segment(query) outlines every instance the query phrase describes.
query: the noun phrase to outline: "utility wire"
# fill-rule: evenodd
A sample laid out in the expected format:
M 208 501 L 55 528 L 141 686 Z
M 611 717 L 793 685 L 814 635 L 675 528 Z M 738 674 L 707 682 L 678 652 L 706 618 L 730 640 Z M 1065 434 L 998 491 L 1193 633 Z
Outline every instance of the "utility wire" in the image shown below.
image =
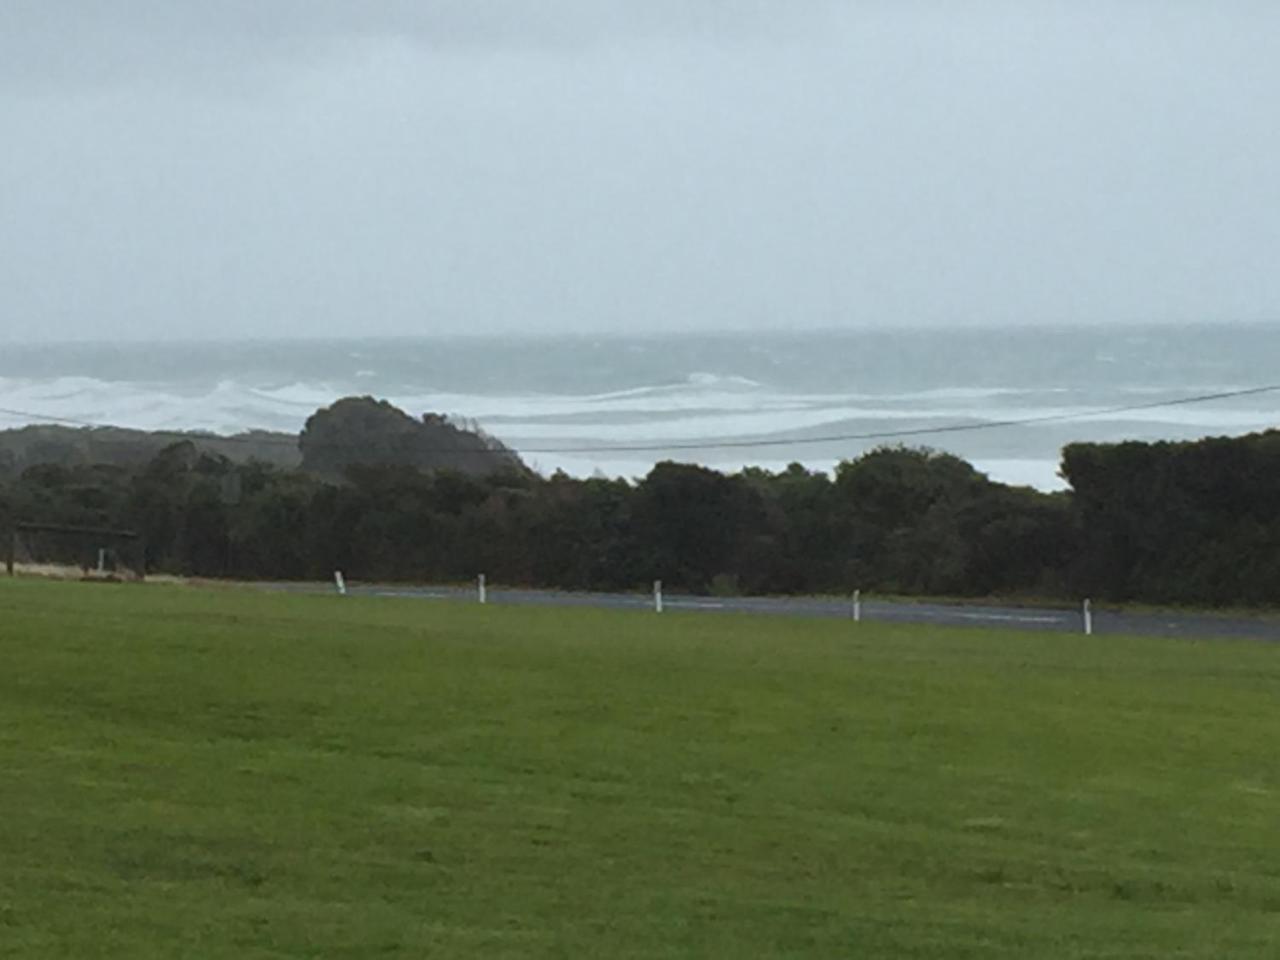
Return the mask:
M 918 428 L 797 438 L 687 443 L 681 442 L 653 445 L 566 448 L 524 451 L 550 453 L 589 452 L 593 450 L 618 451 L 659 451 L 673 449 L 707 449 L 780 446 L 834 442 L 888 439 L 939 434 L 957 433 L 1054 422 L 1063 422 L 1117 414 L 1193 404 L 1280 391 L 1280 384 L 1175 399 L 1065 413 Z
M 482 449 L 418 448 L 423 453 L 486 455 L 573 454 L 692 450 L 743 449 L 857 441 L 897 439 L 922 436 L 952 434 L 1049 423 L 1066 422 L 1280 392 L 1280 384 L 1276 384 L 1144 403 L 1098 408 L 1082 411 L 904 429 L 791 438 L 627 444 L 616 444 Z M 269 433 L 260 437 L 244 434 L 225 436 L 194 431 L 136 430 L 149 436 L 168 436 L 180 440 L 298 447 L 298 439 Z M 74 418 L 42 415 L 22 410 L 0 408 L 0 415 L 46 424 L 66 425 L 101 430 L 133 430 Z M 321 447 L 347 447 L 363 449 L 361 444 L 322 444 Z M 122 438 L 114 442 L 132 442 Z M 111 438 L 94 438 L 110 442 Z

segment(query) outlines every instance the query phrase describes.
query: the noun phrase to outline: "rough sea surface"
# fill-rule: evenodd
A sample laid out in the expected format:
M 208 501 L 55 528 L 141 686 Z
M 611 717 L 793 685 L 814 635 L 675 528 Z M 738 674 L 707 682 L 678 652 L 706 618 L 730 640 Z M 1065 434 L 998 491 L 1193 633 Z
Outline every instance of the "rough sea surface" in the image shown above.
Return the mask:
M 997 480 L 1056 489 L 1060 447 L 1073 440 L 1180 439 L 1240 434 L 1280 425 L 1280 393 L 1102 414 L 1092 412 L 1280 383 L 1280 325 L 1223 325 L 1184 327 L 1108 326 L 1003 330 L 939 330 L 621 337 L 439 338 L 350 341 L 0 345 L 0 428 L 57 418 L 151 429 L 202 429 L 226 434 L 255 427 L 296 432 L 315 409 L 351 393 L 385 397 L 414 415 L 434 411 L 474 420 L 543 471 L 639 477 L 660 459 L 688 460 L 727 469 L 756 465 L 777 469 L 794 460 L 822 469 L 886 442 L 925 445 L 962 455 Z M 1037 417 L 1064 417 L 1045 424 L 984 426 Z

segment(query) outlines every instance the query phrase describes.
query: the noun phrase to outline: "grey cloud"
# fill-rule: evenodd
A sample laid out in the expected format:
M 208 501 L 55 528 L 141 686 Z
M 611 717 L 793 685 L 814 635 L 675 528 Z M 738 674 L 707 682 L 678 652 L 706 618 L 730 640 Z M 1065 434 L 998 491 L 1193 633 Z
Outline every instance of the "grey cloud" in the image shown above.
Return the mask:
M 725 41 L 754 35 L 781 41 L 790 34 L 818 29 L 840 5 L 838 0 L 551 0 L 264 0 L 203 0 L 194 4 L 169 0 L 57 0 L 10 0 L 0 7 L 0 75 L 15 85 L 105 83 L 154 79 L 155 73 L 167 73 L 169 81 L 197 80 L 222 70 L 261 66 L 283 59 L 306 59 L 355 44 L 393 40 L 434 49 L 463 49 L 575 51 L 603 44 L 626 44 L 663 39 Z
M 204 3 L 10 0 L 0 6 L 0 255 L 0 336 L 335 334 L 538 329 L 606 330 L 918 323 L 1229 319 L 1280 319 L 1280 129 L 1274 108 L 1280 91 L 1280 6 L 1268 3 L 1115 2 L 857 3 L 568 0 L 378 4 L 322 0 Z

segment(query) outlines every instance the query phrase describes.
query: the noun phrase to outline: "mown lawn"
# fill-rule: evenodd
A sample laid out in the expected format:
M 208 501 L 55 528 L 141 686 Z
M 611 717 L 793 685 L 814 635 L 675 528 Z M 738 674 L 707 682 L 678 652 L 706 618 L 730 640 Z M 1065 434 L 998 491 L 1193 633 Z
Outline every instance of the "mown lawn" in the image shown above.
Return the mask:
M 748 617 L 501 608 L 435 602 L 267 595 L 238 590 L 0 581 L 0 958 L 529 957 L 1275 958 L 1280 952 L 1280 647 L 973 631 Z

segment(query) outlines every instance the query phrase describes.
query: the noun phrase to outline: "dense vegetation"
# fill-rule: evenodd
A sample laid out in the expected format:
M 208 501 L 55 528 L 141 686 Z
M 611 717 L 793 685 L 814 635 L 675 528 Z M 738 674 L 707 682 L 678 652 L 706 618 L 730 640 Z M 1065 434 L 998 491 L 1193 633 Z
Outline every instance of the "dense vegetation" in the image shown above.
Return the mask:
M 214 455 L 239 464 L 255 462 L 337 478 L 350 462 L 368 462 L 409 465 L 424 469 L 450 469 L 469 474 L 482 474 L 520 466 L 517 456 L 472 423 L 457 424 L 442 416 L 429 414 L 417 421 L 382 400 L 348 397 L 312 415 L 300 436 L 259 430 L 224 436 L 196 431 L 149 431 L 111 427 L 76 428 L 60 425 L 36 425 L 0 431 L 0 478 L 17 474 L 30 467 L 51 465 L 75 468 L 106 465 L 139 469 L 176 442 L 186 442 L 198 453 Z
M 0 768 L 0 957 L 259 960 L 286 958 L 672 958 L 873 957 L 986 960 L 1249 960 L 1277 955 L 1280 839 L 1275 813 L 1280 657 L 1271 645 L 1098 638 L 726 615 L 694 617 L 224 591 L 0 580 Z
M 484 572 L 495 582 L 579 589 L 632 589 L 659 577 L 678 590 L 748 593 L 843 592 L 853 588 L 908 594 L 1025 595 L 1218 604 L 1275 602 L 1280 567 L 1280 432 L 1191 443 L 1072 445 L 1064 451 L 1063 470 L 1072 492 L 1051 494 L 994 483 L 957 457 L 919 449 L 884 448 L 840 464 L 833 477 L 794 465 L 780 474 L 751 468 L 731 476 L 690 464 L 662 462 L 640 481 L 538 476 L 490 439 L 449 425 L 446 445 L 433 419 L 419 423 L 382 404 L 348 400 L 313 417 L 302 437 L 303 468 L 285 469 L 255 460 L 240 463 L 182 440 L 142 464 L 35 465 L 9 471 L 0 493 L 0 522 L 7 518 L 136 528 L 145 538 L 148 569 L 207 576 L 247 578 L 325 578 L 338 568 L 354 579 L 457 581 Z M 450 457 L 449 469 L 431 469 L 431 458 Z

